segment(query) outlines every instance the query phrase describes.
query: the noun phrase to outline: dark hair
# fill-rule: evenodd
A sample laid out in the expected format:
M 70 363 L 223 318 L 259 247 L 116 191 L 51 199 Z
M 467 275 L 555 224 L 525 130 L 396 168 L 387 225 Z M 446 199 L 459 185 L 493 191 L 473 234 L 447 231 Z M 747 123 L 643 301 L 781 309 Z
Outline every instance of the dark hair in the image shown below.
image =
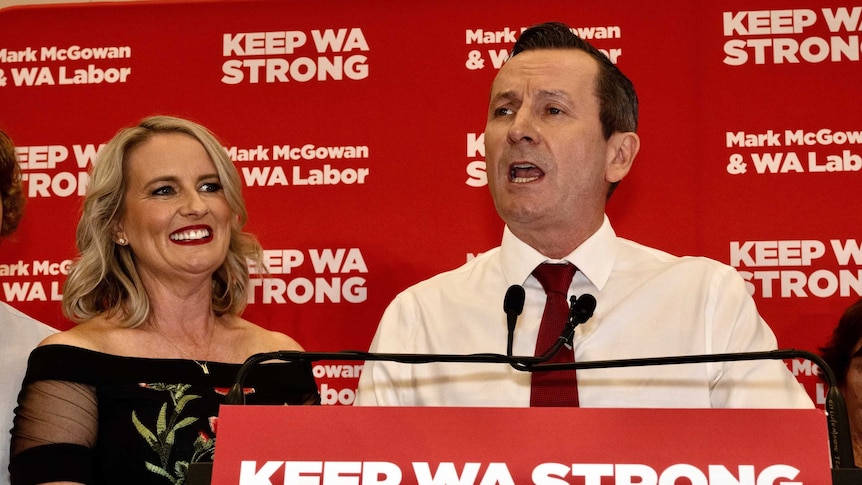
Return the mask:
M 574 34 L 571 28 L 560 22 L 549 22 L 530 27 L 524 31 L 514 45 L 510 58 L 524 51 L 546 49 L 577 49 L 585 52 L 598 61 L 599 71 L 596 82 L 596 94 L 600 103 L 600 120 L 605 138 L 609 138 L 614 132 L 636 132 L 638 121 L 638 99 L 633 84 L 606 55 L 586 41 Z
M 0 223 L 0 236 L 4 237 L 14 233 L 19 224 L 24 212 L 25 199 L 21 183 L 21 173 L 15 148 L 13 142 L 4 132 L 0 130 L 0 198 L 2 198 L 2 223 Z
M 839 386 L 844 386 L 853 356 L 853 351 L 862 336 L 862 299 L 861 299 L 846 309 L 841 317 L 828 345 L 820 348 L 821 356 L 833 371 Z
M 638 99 L 633 84 L 606 55 L 585 40 L 577 36 L 568 25 L 558 22 L 548 22 L 532 26 L 522 32 L 511 52 L 510 58 L 522 52 L 533 50 L 560 49 L 573 49 L 585 52 L 597 61 L 599 69 L 596 81 L 595 94 L 599 101 L 599 118 L 605 139 L 609 139 L 615 132 L 636 132 L 638 124 Z M 608 194 L 609 198 L 619 181 L 611 184 Z

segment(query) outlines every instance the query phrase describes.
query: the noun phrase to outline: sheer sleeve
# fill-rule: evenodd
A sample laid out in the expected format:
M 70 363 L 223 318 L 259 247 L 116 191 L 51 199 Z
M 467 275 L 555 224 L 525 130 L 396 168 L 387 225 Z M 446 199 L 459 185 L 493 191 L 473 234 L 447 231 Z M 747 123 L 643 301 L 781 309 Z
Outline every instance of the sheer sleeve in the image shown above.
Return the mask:
M 46 444 L 67 443 L 90 447 L 95 445 L 98 426 L 98 412 L 95 391 L 92 386 L 64 381 L 38 381 L 27 384 L 19 399 L 19 404 L 14 421 L 11 455 L 14 456 L 28 449 Z
M 98 408 L 94 386 L 59 380 L 39 380 L 26 383 L 20 394 L 12 431 L 10 470 L 13 484 L 35 484 L 56 481 L 69 481 L 89 484 L 92 480 L 92 451 L 95 445 L 98 431 Z

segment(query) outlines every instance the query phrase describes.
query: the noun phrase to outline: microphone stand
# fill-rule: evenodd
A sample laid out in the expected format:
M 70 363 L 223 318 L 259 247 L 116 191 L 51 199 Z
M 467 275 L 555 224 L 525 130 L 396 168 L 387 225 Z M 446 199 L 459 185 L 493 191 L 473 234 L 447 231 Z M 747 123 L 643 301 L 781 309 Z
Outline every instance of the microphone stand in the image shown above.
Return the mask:
M 245 397 L 242 391 L 242 385 L 246 376 L 251 369 L 263 362 L 271 360 L 286 361 L 305 361 L 314 362 L 324 360 L 363 361 L 386 361 L 410 364 L 437 363 L 501 363 L 519 366 L 518 370 L 529 371 L 536 365 L 551 359 L 555 353 L 548 351 L 542 357 L 507 356 L 492 353 L 470 354 L 415 354 L 393 353 L 374 353 L 349 350 L 337 352 L 279 351 L 255 354 L 249 357 L 238 370 L 236 380 L 226 397 L 225 404 L 245 404 Z M 559 341 L 555 345 L 563 345 Z
M 543 372 L 568 369 L 589 369 L 720 362 L 759 360 L 781 360 L 793 358 L 802 358 L 815 363 L 821 370 L 829 389 L 826 396 L 827 423 L 834 485 L 861 483 L 862 469 L 855 468 L 845 400 L 839 391 L 834 373 L 822 358 L 811 352 L 793 349 L 779 349 L 771 351 L 711 354 L 595 361 L 586 361 L 567 363 L 544 363 L 553 357 L 553 352 L 546 352 L 542 357 L 526 356 L 509 356 L 491 353 L 469 354 L 428 354 L 374 353 L 357 351 L 323 352 L 283 351 L 255 354 L 248 358 L 238 371 L 235 383 L 226 397 L 225 404 L 232 405 L 245 404 L 245 397 L 242 388 L 245 377 L 253 367 L 268 360 L 289 361 L 308 361 L 313 362 L 322 360 L 361 361 L 383 361 L 412 364 L 444 362 L 459 363 L 497 363 L 510 365 L 520 370 L 531 372 Z
M 553 358 L 564 344 L 572 344 L 576 327 L 591 318 L 596 306 L 596 300 L 592 295 L 584 294 L 580 298 L 572 297 L 568 319 L 558 340 L 542 356 L 512 356 L 512 338 L 517 317 L 522 312 L 524 301 L 524 289 L 518 285 L 512 285 L 507 292 L 504 302 L 504 311 L 507 315 L 508 337 L 506 356 L 493 353 L 471 354 L 414 354 L 392 353 L 374 353 L 358 351 L 321 352 L 280 351 L 251 355 L 238 370 L 236 380 L 226 397 L 225 404 L 246 404 L 242 386 L 245 378 L 250 369 L 266 360 L 295 361 L 341 360 L 354 361 L 362 360 L 387 361 L 414 364 L 438 362 L 463 363 L 506 363 L 521 371 L 531 371 L 534 365 L 540 364 Z

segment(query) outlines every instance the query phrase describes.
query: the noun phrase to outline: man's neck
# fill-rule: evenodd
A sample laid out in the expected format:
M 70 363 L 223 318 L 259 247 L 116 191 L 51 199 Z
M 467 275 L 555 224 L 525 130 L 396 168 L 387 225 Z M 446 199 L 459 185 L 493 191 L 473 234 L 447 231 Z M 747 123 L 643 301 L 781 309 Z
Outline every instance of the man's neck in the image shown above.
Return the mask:
M 578 225 L 566 228 L 558 227 L 551 227 L 538 230 L 526 227 L 508 226 L 513 234 L 519 239 L 530 246 L 543 255 L 551 259 L 562 259 L 570 254 L 600 229 L 604 219 L 602 215 L 597 221 L 586 224 L 584 220 Z

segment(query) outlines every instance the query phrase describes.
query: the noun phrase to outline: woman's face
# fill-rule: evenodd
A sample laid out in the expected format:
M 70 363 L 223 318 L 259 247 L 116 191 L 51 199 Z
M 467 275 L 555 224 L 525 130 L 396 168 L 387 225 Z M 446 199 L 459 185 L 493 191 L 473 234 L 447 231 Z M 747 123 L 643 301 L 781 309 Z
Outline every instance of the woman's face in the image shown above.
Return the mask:
M 229 248 L 232 224 L 236 218 L 227 201 L 215 166 L 202 145 L 193 137 L 180 133 L 158 134 L 130 151 L 124 168 L 127 188 L 124 197 L 124 209 L 118 227 L 119 235 L 127 240 L 135 256 L 137 268 L 144 281 L 156 280 L 164 283 L 174 280 L 182 281 L 191 278 L 209 278 L 225 259 Z

